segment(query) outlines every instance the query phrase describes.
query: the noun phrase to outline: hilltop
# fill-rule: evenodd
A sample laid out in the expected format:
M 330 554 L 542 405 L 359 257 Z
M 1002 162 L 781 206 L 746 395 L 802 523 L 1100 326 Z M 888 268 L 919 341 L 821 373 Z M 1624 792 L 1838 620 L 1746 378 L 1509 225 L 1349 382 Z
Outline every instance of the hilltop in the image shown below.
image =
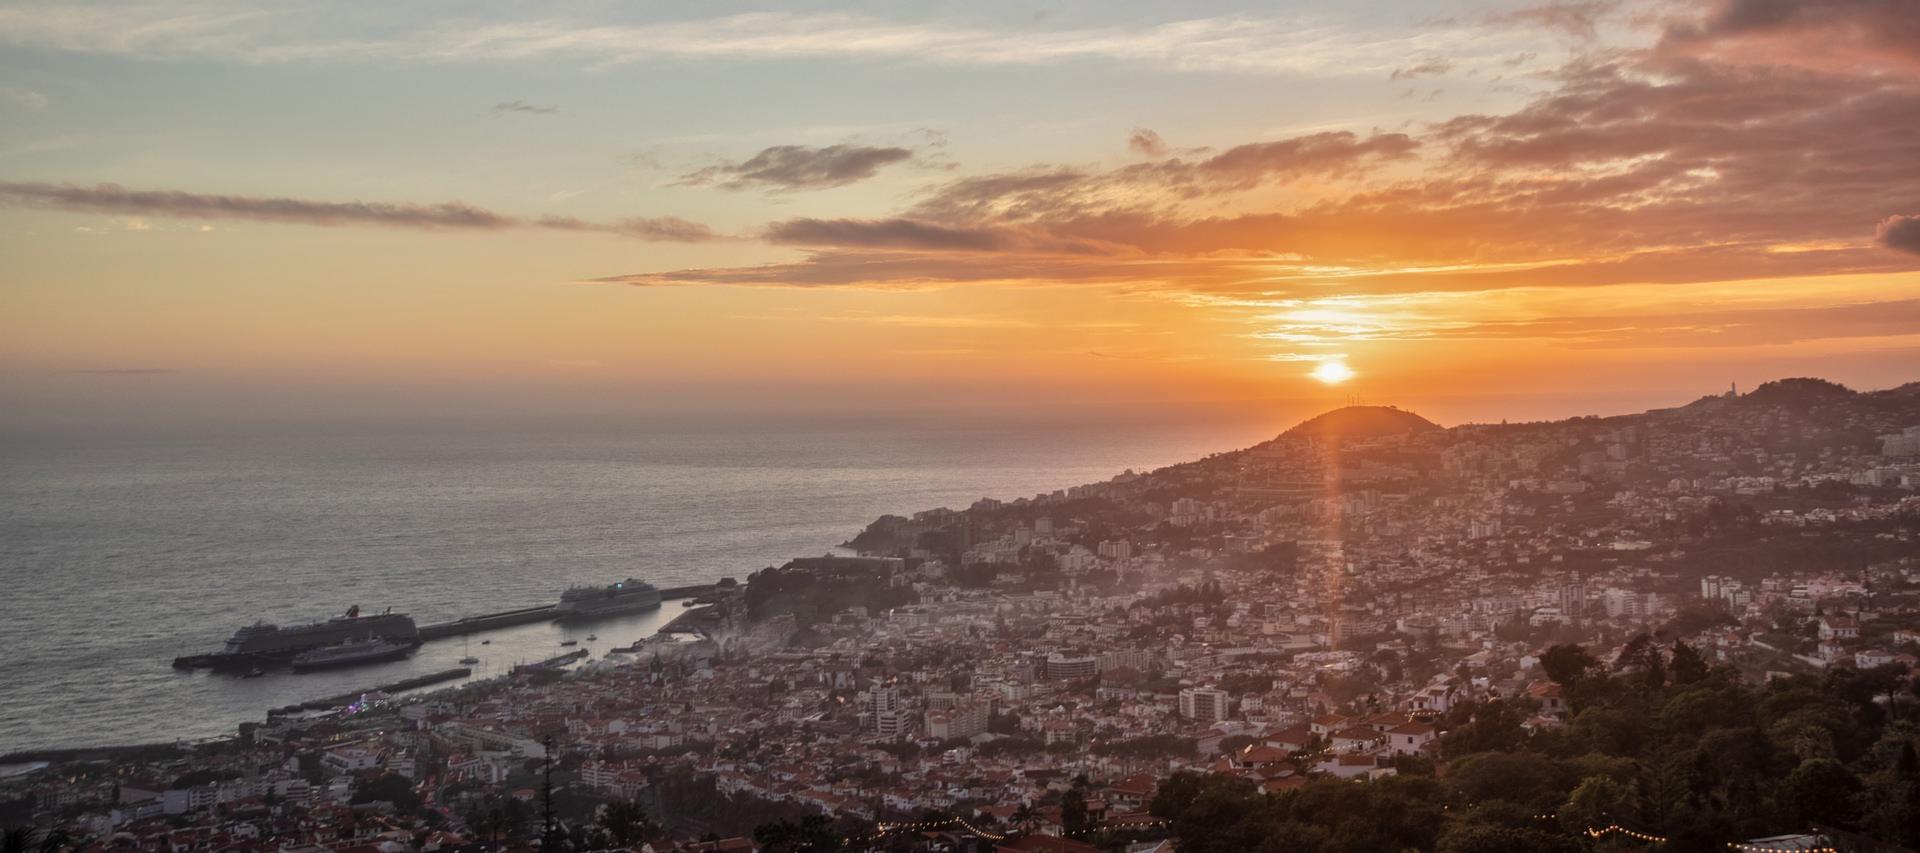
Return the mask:
M 1281 437 L 1312 437 L 1326 440 L 1365 439 L 1391 435 L 1435 431 L 1443 428 L 1412 412 L 1389 406 L 1349 406 L 1327 412 L 1310 419 L 1286 431 Z

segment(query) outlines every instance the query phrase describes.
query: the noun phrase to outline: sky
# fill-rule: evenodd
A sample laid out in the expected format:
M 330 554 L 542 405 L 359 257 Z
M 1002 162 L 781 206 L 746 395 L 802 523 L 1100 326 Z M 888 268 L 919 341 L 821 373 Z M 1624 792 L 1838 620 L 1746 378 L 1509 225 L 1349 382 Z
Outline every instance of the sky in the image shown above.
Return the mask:
M 0 408 L 8 420 L 755 409 L 1097 411 L 1393 403 L 1447 422 L 1635 411 L 1786 376 L 1822 376 L 1865 390 L 1920 380 L 1920 0 L 1560 0 L 1556 2 L 1008 3 L 302 3 L 0 2 Z

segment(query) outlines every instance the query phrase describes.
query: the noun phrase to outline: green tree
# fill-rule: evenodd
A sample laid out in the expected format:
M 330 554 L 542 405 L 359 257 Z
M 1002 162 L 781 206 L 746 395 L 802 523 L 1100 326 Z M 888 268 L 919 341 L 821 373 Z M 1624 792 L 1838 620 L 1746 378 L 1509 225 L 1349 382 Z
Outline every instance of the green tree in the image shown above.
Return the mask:
M 1541 657 L 1541 665 L 1550 679 L 1556 683 L 1567 685 L 1575 684 L 1591 669 L 1598 665 L 1598 661 L 1581 646 L 1576 644 L 1563 644 L 1550 647 Z
M 1852 822 L 1854 797 L 1862 788 L 1860 781 L 1844 764 L 1832 759 L 1813 759 L 1800 764 L 1781 782 L 1778 799 L 1781 804 L 1791 810 L 1803 822 L 1848 825 Z
M 1691 646 L 1683 642 L 1676 640 L 1672 648 L 1670 666 L 1673 682 L 1678 685 L 1690 685 L 1705 679 L 1709 672 L 1709 666 L 1703 657 Z
M 631 846 L 658 832 L 659 826 L 643 806 L 631 800 L 609 800 L 600 809 L 598 824 L 615 842 L 624 847 Z

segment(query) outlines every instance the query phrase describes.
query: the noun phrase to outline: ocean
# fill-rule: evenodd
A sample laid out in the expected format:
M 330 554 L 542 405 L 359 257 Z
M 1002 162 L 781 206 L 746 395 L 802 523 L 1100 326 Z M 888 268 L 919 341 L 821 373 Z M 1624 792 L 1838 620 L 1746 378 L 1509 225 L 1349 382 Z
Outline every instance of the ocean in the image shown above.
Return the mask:
M 596 652 L 646 636 L 681 609 L 671 602 L 657 612 L 576 628 L 541 624 L 430 644 L 406 661 L 320 674 L 274 673 L 251 679 L 171 669 L 175 655 L 214 649 L 237 627 L 255 622 L 300 623 L 342 613 L 350 606 L 410 613 L 421 623 L 550 602 L 569 584 L 602 584 L 632 576 L 664 586 L 706 582 L 830 550 L 879 515 L 970 503 L 981 496 L 1015 498 L 1250 445 L 1286 426 L 1264 417 L 1213 414 L 1202 417 L 1054 419 L 663 417 L 640 422 L 445 424 L 424 423 L 0 429 L 0 754 L 33 748 L 157 742 L 220 736 L 276 707 L 447 668 L 466 653 L 482 658 L 477 678 L 562 651 L 560 640 L 577 639 Z

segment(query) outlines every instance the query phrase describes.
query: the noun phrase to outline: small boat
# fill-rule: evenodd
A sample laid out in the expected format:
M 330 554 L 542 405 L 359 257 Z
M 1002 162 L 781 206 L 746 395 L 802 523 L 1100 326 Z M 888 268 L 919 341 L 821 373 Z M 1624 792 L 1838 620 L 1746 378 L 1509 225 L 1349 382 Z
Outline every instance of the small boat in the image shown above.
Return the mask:
M 460 659 L 459 662 L 463 665 L 471 666 L 480 662 L 479 658 L 472 656 L 468 656 Z
M 599 640 L 598 639 L 597 635 L 591 634 L 584 639 L 590 642 Z
M 491 641 L 490 639 L 487 639 L 482 641 L 482 645 L 490 645 Z
M 564 647 L 575 646 L 578 644 L 578 640 L 568 639 L 560 642 L 559 645 Z
M 261 667 L 254 667 L 242 676 L 244 678 L 255 678 L 264 676 L 266 673 Z

